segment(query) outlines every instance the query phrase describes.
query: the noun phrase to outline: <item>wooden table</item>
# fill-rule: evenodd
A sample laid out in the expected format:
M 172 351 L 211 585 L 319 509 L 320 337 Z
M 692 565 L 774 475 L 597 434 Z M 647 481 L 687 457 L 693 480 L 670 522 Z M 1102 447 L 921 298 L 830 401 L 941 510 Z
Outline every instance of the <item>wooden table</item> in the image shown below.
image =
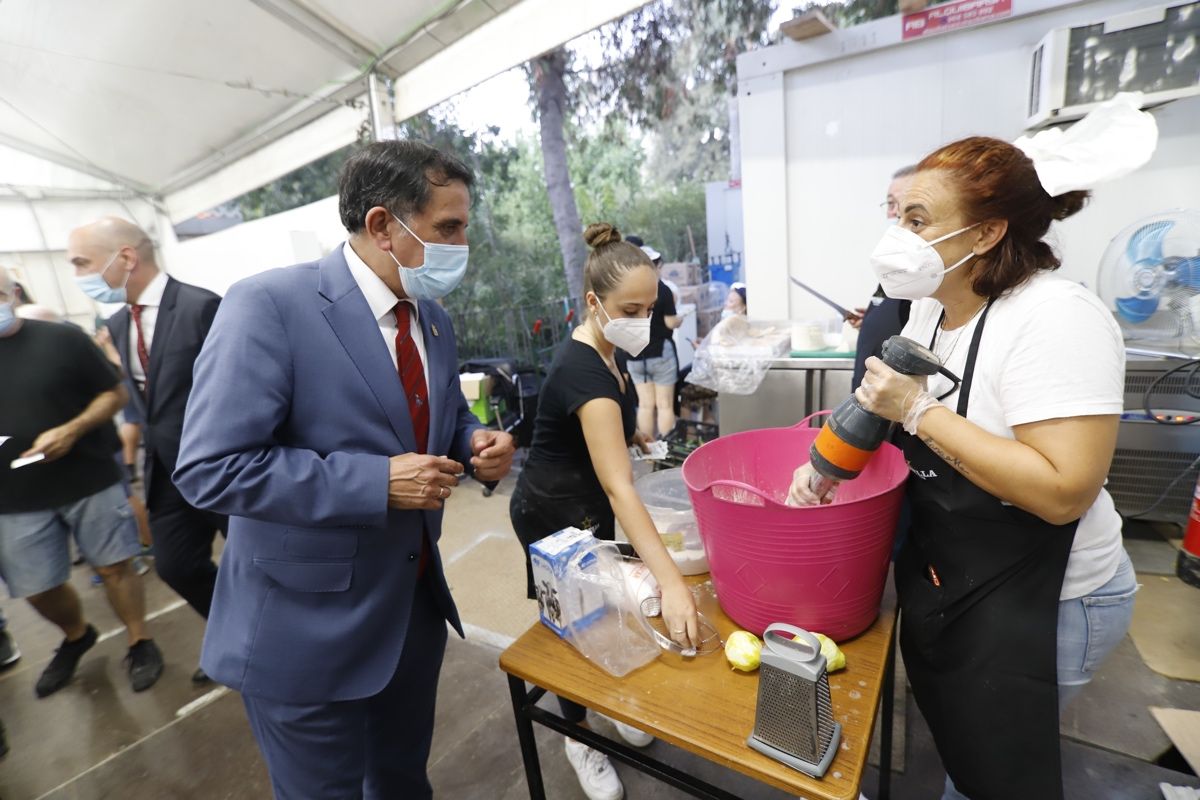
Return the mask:
M 670 652 L 622 679 L 613 678 L 540 623 L 536 623 L 500 656 L 500 668 L 507 673 L 531 800 L 545 799 L 532 722 L 536 722 L 571 737 L 697 797 L 719 800 L 737 800 L 734 795 L 651 758 L 648 754 L 570 722 L 535 704 L 548 691 L 638 728 L 676 746 L 792 794 L 827 800 L 858 800 L 876 712 L 882 698 L 881 760 L 877 800 L 888 799 L 890 778 L 896 599 L 889 585 L 879 617 L 865 633 L 841 645 L 847 659 L 847 669 L 829 675 L 834 716 L 842 726 L 842 744 L 823 779 L 812 778 L 751 749 L 745 742 L 754 727 L 758 676 L 731 670 L 721 652 L 686 660 Z M 701 591 L 700 610 L 718 629 L 723 640 L 737 627 L 717 605 L 710 583 Z

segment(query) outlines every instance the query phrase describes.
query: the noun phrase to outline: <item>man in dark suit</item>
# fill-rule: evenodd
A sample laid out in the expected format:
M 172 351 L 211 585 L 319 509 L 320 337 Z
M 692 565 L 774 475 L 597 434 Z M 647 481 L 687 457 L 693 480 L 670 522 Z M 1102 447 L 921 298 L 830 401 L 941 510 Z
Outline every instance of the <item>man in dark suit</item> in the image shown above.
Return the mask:
M 859 330 L 854 369 L 852 375 L 851 391 L 857 389 L 866 373 L 865 360 L 872 356 L 881 357 L 883 343 L 892 336 L 899 334 L 907 322 L 912 301 L 889 298 L 885 295 L 881 286 L 877 286 L 868 307 L 856 309 L 861 316 L 846 320 Z M 896 170 L 888 187 L 885 201 L 879 205 L 885 209 L 888 225 L 899 224 L 903 213 L 903 199 L 917 170 L 915 164 Z
M 226 526 L 224 518 L 186 503 L 170 477 L 177 462 L 185 410 L 193 383 L 193 367 L 216 314 L 220 299 L 212 292 L 177 281 L 159 269 L 150 237 L 136 225 L 118 218 L 105 218 L 70 232 L 68 254 L 81 289 L 99 302 L 123 302 L 127 305 L 110 318 L 107 324 L 144 424 L 145 455 L 144 486 L 159 576 L 204 618 L 208 617 L 218 570 L 211 557 L 214 534 Z M 192 678 L 198 683 L 208 679 L 200 670 Z
M 416 800 L 433 796 L 426 772 L 447 622 L 462 633 L 438 549 L 444 506 L 465 471 L 482 481 L 497 481 L 509 471 L 514 446 L 510 434 L 483 428 L 470 412 L 458 383 L 456 343 L 449 316 L 438 303 L 466 274 L 470 171 L 460 160 L 417 141 L 385 141 L 362 147 L 347 160 L 339 180 L 339 212 L 350 239 L 319 261 L 260 273 L 231 287 L 196 366 L 196 386 L 187 414 L 175 479 L 183 495 L 202 508 L 232 515 L 201 662 L 214 679 L 240 691 L 278 797 L 313 799 L 359 797 Z

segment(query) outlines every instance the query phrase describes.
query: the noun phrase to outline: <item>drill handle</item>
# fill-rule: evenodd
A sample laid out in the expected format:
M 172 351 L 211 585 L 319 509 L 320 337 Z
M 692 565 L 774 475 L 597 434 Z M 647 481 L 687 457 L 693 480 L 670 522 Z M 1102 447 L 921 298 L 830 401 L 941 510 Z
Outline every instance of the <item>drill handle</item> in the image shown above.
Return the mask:
M 916 341 L 895 334 L 885 341 L 882 350 L 882 360 L 890 367 L 904 375 L 930 376 L 938 373 L 943 367 L 942 362 L 933 352 Z

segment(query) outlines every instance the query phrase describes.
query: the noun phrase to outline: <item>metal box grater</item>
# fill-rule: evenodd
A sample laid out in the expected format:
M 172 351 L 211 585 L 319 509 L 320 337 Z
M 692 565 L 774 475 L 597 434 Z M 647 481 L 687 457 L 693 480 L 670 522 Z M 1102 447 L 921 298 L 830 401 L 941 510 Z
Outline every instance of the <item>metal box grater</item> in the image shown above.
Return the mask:
M 825 657 L 821 654 L 819 641 L 811 633 L 785 623 L 774 623 L 764 630 L 755 725 L 747 744 L 755 750 L 814 777 L 823 776 L 833 759 L 840 741 L 841 725 L 834 721 Z

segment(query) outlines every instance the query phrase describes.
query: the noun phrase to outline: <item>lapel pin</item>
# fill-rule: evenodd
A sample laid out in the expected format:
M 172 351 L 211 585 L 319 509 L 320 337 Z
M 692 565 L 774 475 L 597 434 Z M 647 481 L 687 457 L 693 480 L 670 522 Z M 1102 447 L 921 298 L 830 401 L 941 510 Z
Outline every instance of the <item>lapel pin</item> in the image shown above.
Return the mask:
M 431 323 L 431 330 L 434 337 L 438 337 L 440 335 L 438 329 L 436 325 Z

